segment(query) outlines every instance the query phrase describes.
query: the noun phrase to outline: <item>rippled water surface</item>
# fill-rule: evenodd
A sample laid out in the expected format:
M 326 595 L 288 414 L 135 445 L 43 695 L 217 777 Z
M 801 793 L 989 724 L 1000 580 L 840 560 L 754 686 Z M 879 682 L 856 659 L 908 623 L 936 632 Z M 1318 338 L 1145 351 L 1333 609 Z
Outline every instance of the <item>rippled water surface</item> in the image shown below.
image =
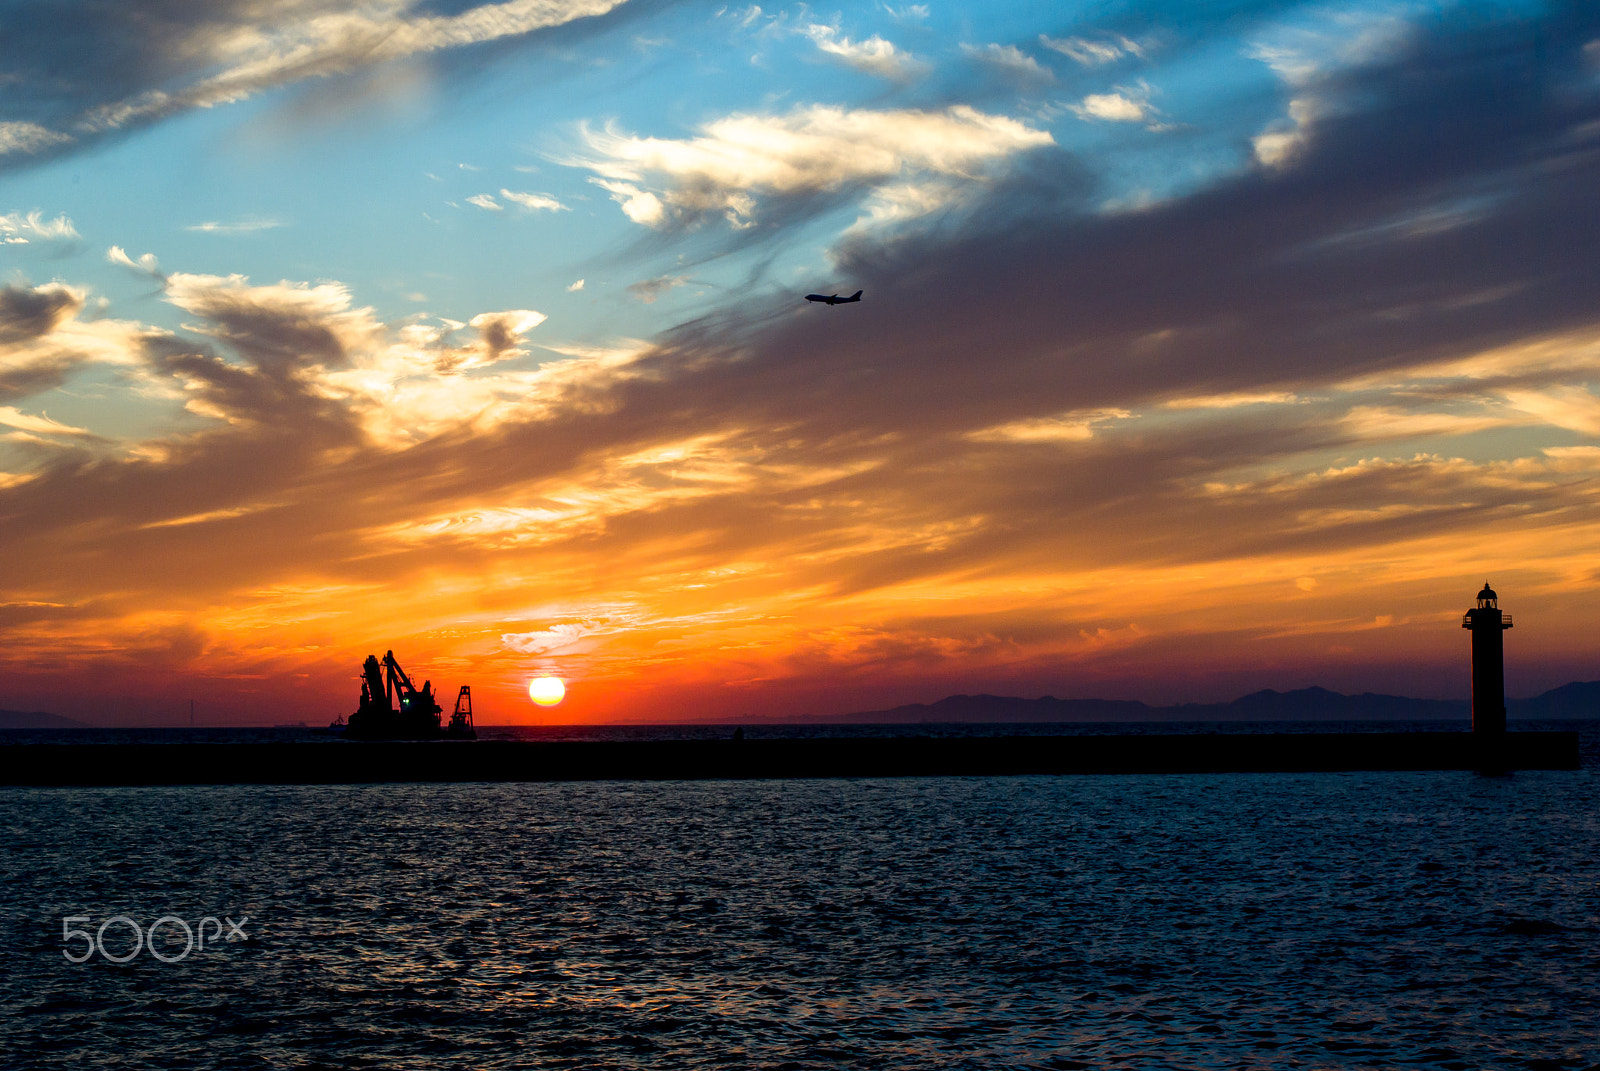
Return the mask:
M 1600 1065 L 1600 777 L 1591 769 L 1491 778 L 1462 773 L 1048 777 L 750 782 L 0 790 L 3 925 L 1 1065 L 138 1067 L 693 1068 L 701 1067 L 1574 1068 Z M 65 961 L 62 920 L 93 930 L 117 914 L 148 924 L 161 916 L 239 918 L 251 940 L 217 943 L 168 965 L 143 950 L 126 964 Z M 102 938 L 109 955 L 126 955 L 133 935 L 118 922 Z M 184 949 L 171 923 L 157 934 L 169 959 Z

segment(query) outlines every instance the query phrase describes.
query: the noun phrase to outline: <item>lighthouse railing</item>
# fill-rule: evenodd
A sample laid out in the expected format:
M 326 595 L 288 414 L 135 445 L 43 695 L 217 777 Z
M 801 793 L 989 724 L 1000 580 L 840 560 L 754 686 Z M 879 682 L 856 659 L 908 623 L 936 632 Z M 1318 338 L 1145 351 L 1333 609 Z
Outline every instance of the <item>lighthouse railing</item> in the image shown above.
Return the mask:
M 1473 628 L 1473 615 L 1474 611 L 1467 611 L 1464 615 L 1462 621 L 1462 628 Z M 1503 612 L 1500 621 L 1502 628 L 1510 628 L 1513 624 L 1512 614 Z

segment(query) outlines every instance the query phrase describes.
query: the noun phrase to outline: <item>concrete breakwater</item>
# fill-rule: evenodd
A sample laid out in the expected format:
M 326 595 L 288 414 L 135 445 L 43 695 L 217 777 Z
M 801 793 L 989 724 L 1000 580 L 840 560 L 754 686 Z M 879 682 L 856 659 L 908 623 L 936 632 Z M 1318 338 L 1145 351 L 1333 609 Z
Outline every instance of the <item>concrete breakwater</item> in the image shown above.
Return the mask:
M 1144 773 L 1224 773 L 1317 771 L 1577 769 L 1579 761 L 1578 735 L 1572 732 L 1510 732 L 1501 734 L 1423 733 L 1323 733 L 931 738 L 858 738 L 596 742 L 344 742 L 324 743 L 24 744 L 0 746 L 0 785 L 315 784 L 399 782 L 519 782 L 609 780 L 673 780 Z

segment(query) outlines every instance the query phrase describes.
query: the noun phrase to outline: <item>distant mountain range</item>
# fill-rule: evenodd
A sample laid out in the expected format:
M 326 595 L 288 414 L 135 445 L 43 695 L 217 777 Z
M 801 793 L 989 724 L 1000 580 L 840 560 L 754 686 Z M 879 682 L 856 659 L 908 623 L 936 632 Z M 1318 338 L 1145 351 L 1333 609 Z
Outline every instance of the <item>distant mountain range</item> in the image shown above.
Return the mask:
M 1094 699 L 1021 698 L 986 695 L 954 695 L 930 704 L 911 704 L 885 710 L 867 711 L 825 720 L 865 724 L 896 724 L 930 722 L 1016 722 L 1221 721 L 1327 721 L 1469 719 L 1470 703 L 1464 700 L 1431 700 L 1369 693 L 1346 695 L 1314 687 L 1286 692 L 1262 690 L 1227 703 L 1151 706 L 1141 702 Z M 1600 718 L 1600 681 L 1570 683 L 1532 698 L 1507 700 L 1508 716 L 1513 719 Z
M 87 728 L 92 727 L 85 723 L 61 716 L 43 712 L 25 712 L 0 710 L 0 729 L 56 729 Z

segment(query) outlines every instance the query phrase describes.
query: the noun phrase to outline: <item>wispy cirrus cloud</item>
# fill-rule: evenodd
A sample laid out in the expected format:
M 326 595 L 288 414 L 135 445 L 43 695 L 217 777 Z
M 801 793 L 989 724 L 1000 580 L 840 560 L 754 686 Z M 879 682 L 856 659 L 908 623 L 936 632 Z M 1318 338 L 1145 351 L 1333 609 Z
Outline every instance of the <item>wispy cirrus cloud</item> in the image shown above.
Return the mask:
M 524 654 L 546 653 L 574 647 L 585 638 L 598 632 L 603 626 L 594 622 L 564 623 L 553 625 L 546 629 L 522 633 L 507 633 L 500 637 L 501 643 L 511 650 Z
M 931 65 L 903 50 L 876 34 L 862 40 L 854 40 L 841 34 L 837 27 L 821 24 L 808 24 L 803 31 L 819 50 L 849 67 L 893 81 L 906 82 L 923 77 L 931 71 Z
M 691 281 L 687 275 L 668 275 L 644 280 L 631 284 L 627 287 L 628 293 L 637 301 L 644 304 L 652 304 L 669 291 L 687 285 Z
M 707 124 L 696 138 L 677 140 L 627 135 L 610 126 L 598 131 L 583 126 L 580 133 L 591 153 L 564 159 L 562 163 L 594 170 L 596 184 L 607 190 L 634 222 L 654 228 L 691 226 L 718 215 L 737 229 L 756 223 L 758 198 L 791 199 L 861 190 L 920 173 L 968 183 L 999 171 L 1014 155 L 1055 143 L 1050 134 L 1017 120 L 958 105 L 939 111 L 897 110 L 877 112 L 811 104 L 782 115 L 735 115 Z
M 907 4 L 897 8 L 884 3 L 883 9 L 891 18 L 898 22 L 915 24 L 923 22 L 929 18 L 930 12 L 929 6 L 925 4 Z
M 19 153 L 31 155 L 44 149 L 69 143 L 73 140 L 71 136 L 50 130 L 36 123 L 24 121 L 0 121 L 0 156 Z
M 89 436 L 94 434 L 86 429 L 70 426 L 41 415 L 33 415 L 24 413 L 13 407 L 0 406 L 0 425 L 27 432 L 48 435 Z
M 91 143 L 106 134 L 194 110 L 237 102 L 272 88 L 345 74 L 402 60 L 525 35 L 606 14 L 625 0 L 508 0 L 474 5 L 448 14 L 431 14 L 416 0 L 385 0 L 355 8 L 330 0 L 267 7 L 241 0 L 178 2 L 161 9 L 99 8 L 87 3 L 17 13 L 0 48 L 0 67 L 15 72 L 21 81 L 68 86 L 70 91 L 38 105 L 40 115 L 0 122 L 0 157 L 29 157 Z M 58 45 L 47 28 L 58 20 L 77 25 L 78 34 Z
M 1054 38 L 1041 33 L 1038 40 L 1045 47 L 1066 56 L 1083 66 L 1092 67 L 1113 63 L 1129 55 L 1144 59 L 1145 51 L 1141 45 L 1123 35 L 1109 35 L 1099 38 L 1076 37 Z
M 546 194 L 514 191 L 503 188 L 498 192 L 509 204 L 514 205 L 528 212 L 541 211 L 569 211 L 568 207 L 556 198 Z M 498 212 L 504 211 L 506 206 L 499 203 L 492 194 L 479 194 L 467 197 L 466 202 L 482 209 Z
M 146 253 L 135 259 L 129 256 L 122 247 L 113 245 L 108 250 L 105 258 L 107 262 L 128 269 L 137 273 L 154 279 L 164 284 L 167 278 L 160 268 L 158 260 L 154 254 Z
M 474 7 L 450 16 L 411 15 L 412 3 L 391 3 L 359 10 L 340 10 L 319 4 L 286 10 L 278 21 L 242 27 L 246 32 L 216 33 L 216 25 L 202 23 L 187 35 L 189 42 L 212 45 L 201 54 L 224 67 L 220 72 L 201 77 L 175 90 L 154 89 L 91 109 L 78 123 L 89 131 L 117 128 L 139 120 L 241 100 L 267 88 L 409 57 L 523 34 L 606 13 L 620 0 L 506 0 Z
M 499 194 L 509 202 L 529 211 L 569 211 L 568 206 L 549 194 L 542 193 L 520 192 L 502 188 Z
M 1015 45 L 992 43 L 981 46 L 963 43 L 962 50 L 968 58 L 1001 74 L 1024 86 L 1040 86 L 1053 83 L 1055 79 L 1053 73 L 1039 64 L 1037 60 L 1023 51 Z
M 0 216 L 0 244 L 27 244 L 33 241 L 45 241 L 54 242 L 75 240 L 80 237 L 72 221 L 63 214 L 53 219 L 46 219 L 41 211 L 36 210 L 27 213 L 11 212 Z
M 228 236 L 249 234 L 281 227 L 285 225 L 282 221 L 271 219 L 248 219 L 230 222 L 210 221 L 185 226 L 184 231 Z
M 1512 390 L 1504 392 L 1504 398 L 1511 406 L 1539 422 L 1570 430 L 1587 437 L 1600 438 L 1600 398 L 1590 385 L 1569 384 L 1536 391 L 1524 390 Z

